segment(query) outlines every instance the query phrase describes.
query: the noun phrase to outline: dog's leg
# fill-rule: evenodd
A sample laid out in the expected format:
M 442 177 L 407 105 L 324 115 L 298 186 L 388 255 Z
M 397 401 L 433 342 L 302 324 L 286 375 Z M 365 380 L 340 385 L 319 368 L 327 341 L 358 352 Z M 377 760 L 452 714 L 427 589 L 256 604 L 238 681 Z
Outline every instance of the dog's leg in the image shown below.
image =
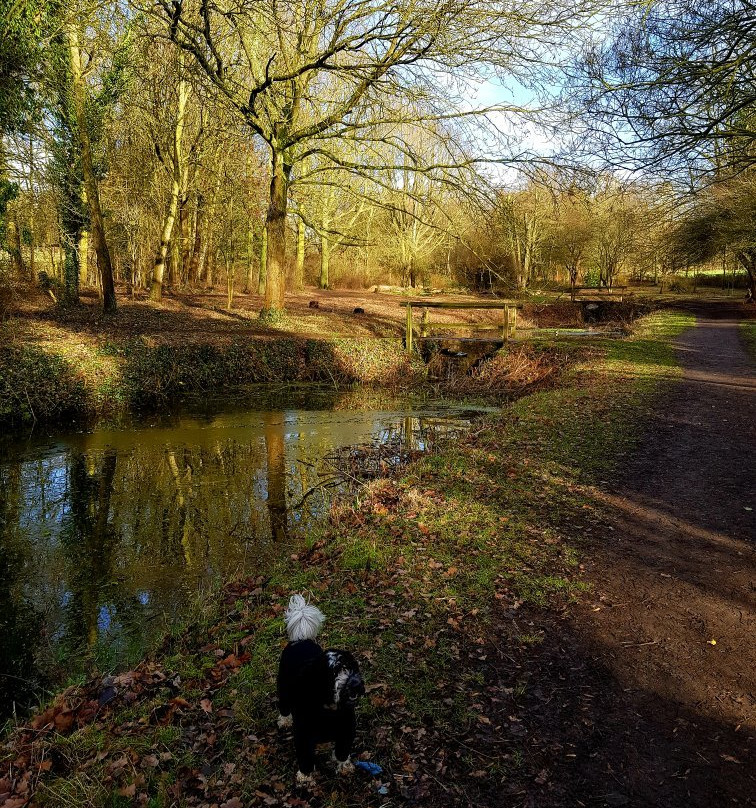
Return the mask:
M 342 774 L 349 774 L 354 771 L 354 767 L 349 759 L 356 734 L 356 719 L 353 711 L 340 711 L 340 719 L 337 730 L 335 740 L 334 753 L 333 757 L 336 762 L 337 773 Z
M 339 759 L 335 749 L 332 755 L 332 760 L 335 764 L 337 774 L 342 775 L 350 774 L 354 772 L 355 768 L 349 758 L 349 754 L 347 751 L 346 759 Z
M 296 774 L 296 779 L 297 785 L 302 786 L 315 786 L 315 779 L 312 774 L 305 774 L 298 770 Z
M 298 765 L 298 770 L 296 775 L 297 783 L 302 785 L 313 784 L 314 782 L 312 775 L 315 765 L 315 739 L 312 734 L 295 725 L 294 730 L 294 735 L 295 749 Z

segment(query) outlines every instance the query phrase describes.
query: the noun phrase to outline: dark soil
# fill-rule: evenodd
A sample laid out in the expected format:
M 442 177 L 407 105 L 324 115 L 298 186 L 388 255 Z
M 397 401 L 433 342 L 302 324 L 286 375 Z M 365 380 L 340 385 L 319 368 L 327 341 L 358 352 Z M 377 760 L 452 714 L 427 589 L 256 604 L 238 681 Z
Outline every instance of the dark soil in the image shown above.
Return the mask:
M 546 636 L 538 654 L 508 659 L 489 677 L 490 693 L 511 682 L 514 673 L 529 683 L 511 726 L 519 726 L 531 756 L 524 763 L 534 781 L 525 791 L 507 795 L 492 796 L 490 804 L 540 806 L 698 806 L 753 805 L 756 794 L 753 742 L 756 731 L 756 621 L 754 581 L 754 540 L 756 536 L 756 385 L 753 365 L 740 344 L 735 320 L 700 317 L 697 325 L 677 341 L 684 373 L 661 402 L 638 449 L 622 473 L 592 493 L 606 503 L 607 527 L 587 549 L 586 579 L 593 585 L 592 594 L 578 610 L 550 620 L 536 614 L 523 619 L 529 633 L 543 629 Z

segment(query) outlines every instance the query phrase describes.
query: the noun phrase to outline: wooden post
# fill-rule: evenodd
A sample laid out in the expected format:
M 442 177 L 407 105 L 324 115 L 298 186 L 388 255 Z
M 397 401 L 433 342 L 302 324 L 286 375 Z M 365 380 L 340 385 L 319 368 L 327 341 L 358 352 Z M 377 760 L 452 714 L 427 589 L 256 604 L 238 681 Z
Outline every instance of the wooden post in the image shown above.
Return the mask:
M 421 323 L 421 337 L 427 337 L 428 313 L 428 308 L 422 308 Z
M 412 307 L 411 303 L 407 303 L 406 337 L 405 343 L 407 352 L 411 353 L 413 349 L 413 330 Z
M 517 310 L 516 306 L 512 306 L 510 316 L 510 324 L 511 332 L 510 336 L 512 340 L 515 338 L 516 329 L 517 321 Z
M 502 335 L 502 341 L 509 341 L 509 306 L 505 305 L 503 309 L 503 317 L 501 329 Z

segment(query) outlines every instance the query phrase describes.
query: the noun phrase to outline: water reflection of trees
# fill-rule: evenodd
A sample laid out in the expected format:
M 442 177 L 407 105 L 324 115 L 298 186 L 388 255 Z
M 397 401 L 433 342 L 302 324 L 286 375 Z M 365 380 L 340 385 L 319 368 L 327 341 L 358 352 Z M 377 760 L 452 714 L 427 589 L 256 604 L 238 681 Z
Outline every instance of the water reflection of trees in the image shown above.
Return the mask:
M 60 545 L 66 561 L 66 590 L 63 600 L 65 620 L 61 630 L 61 639 L 72 648 L 82 647 L 92 651 L 96 647 L 99 634 L 100 610 L 111 594 L 114 556 L 119 536 L 110 519 L 110 507 L 117 461 L 117 454 L 112 450 L 104 453 L 97 463 L 95 458 L 76 451 L 69 456 L 67 473 L 68 487 L 67 507 L 61 522 Z
M 4 645 L 0 673 L 0 711 L 7 711 L 8 699 L 23 692 L 22 686 L 4 687 L 10 674 L 29 681 L 27 696 L 38 683 L 34 658 L 52 676 L 96 665 L 102 669 L 141 655 L 151 634 L 186 610 L 187 602 L 205 581 L 232 576 L 236 571 L 259 572 L 320 515 L 327 504 L 320 496 L 303 497 L 324 478 L 318 463 L 332 448 L 380 436 L 387 417 L 370 412 L 342 414 L 286 410 L 267 413 L 234 413 L 181 421 L 171 428 L 95 432 L 68 437 L 58 445 L 42 449 L 34 460 L 22 456 L 0 462 L 0 573 L 5 584 L 0 594 L 0 626 Z
M 264 423 L 265 431 L 267 496 L 266 500 L 270 523 L 272 539 L 277 542 L 284 541 L 288 536 L 288 514 L 286 493 L 287 487 L 287 475 L 285 445 L 284 422 L 280 415 L 273 413 L 265 414 Z
M 38 645 L 42 626 L 42 619 L 35 607 L 26 597 L 23 591 L 23 573 L 33 549 L 19 529 L 21 510 L 21 475 L 19 466 L 0 467 L 0 537 L 0 611 L 0 717 L 12 713 L 17 706 L 23 707 L 34 702 L 38 697 L 44 681 L 35 664 L 34 649 Z

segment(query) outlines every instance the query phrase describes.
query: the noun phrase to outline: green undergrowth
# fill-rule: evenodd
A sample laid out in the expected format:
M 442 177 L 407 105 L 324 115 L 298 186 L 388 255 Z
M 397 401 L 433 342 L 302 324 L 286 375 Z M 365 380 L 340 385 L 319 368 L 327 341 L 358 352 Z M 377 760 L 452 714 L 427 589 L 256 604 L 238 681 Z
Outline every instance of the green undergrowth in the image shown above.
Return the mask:
M 154 344 L 144 338 L 91 345 L 71 345 L 62 336 L 38 345 L 10 344 L 0 350 L 0 423 L 18 423 L 118 413 L 132 408 L 155 407 L 188 394 L 211 393 L 257 383 L 325 383 L 334 387 L 361 384 L 406 388 L 421 382 L 426 374 L 421 360 L 408 357 L 398 339 L 306 339 L 286 337 L 252 340 L 224 345 L 186 343 L 177 345 Z
M 174 685 L 143 689 L 69 734 L 15 732 L 4 756 L 24 763 L 39 806 L 93 805 L 300 805 L 301 794 L 292 790 L 294 763 L 291 739 L 275 728 L 275 669 L 284 638 L 282 614 L 290 592 L 307 592 L 328 617 L 322 635 L 324 645 L 351 648 L 361 660 L 369 692 L 361 708 L 357 751 L 384 766 L 383 793 L 359 778 L 339 779 L 324 773 L 315 791 L 319 805 L 386 805 L 386 794 L 421 801 L 450 768 L 443 789 L 451 805 L 455 766 L 494 784 L 516 778 L 526 759 L 516 736 L 500 731 L 501 716 L 517 716 L 522 695 L 529 686 L 513 664 L 501 691 L 483 687 L 494 665 L 500 680 L 512 655 L 536 650 L 544 635 L 527 620 L 531 610 L 566 608 L 587 588 L 579 575 L 583 535 L 602 526 L 606 516 L 590 492 L 629 452 L 661 388 L 678 374 L 671 339 L 694 321 L 691 317 L 664 312 L 643 319 L 630 339 L 603 342 L 560 386 L 522 398 L 481 422 L 466 439 L 445 446 L 410 466 L 402 478 L 376 481 L 360 489 L 354 500 L 334 506 L 329 523 L 276 568 L 270 578 L 232 583 L 169 638 L 151 663 Z M 57 705 L 90 698 L 82 687 Z M 487 749 L 494 732 L 497 754 Z M 55 760 L 45 771 L 40 760 Z

